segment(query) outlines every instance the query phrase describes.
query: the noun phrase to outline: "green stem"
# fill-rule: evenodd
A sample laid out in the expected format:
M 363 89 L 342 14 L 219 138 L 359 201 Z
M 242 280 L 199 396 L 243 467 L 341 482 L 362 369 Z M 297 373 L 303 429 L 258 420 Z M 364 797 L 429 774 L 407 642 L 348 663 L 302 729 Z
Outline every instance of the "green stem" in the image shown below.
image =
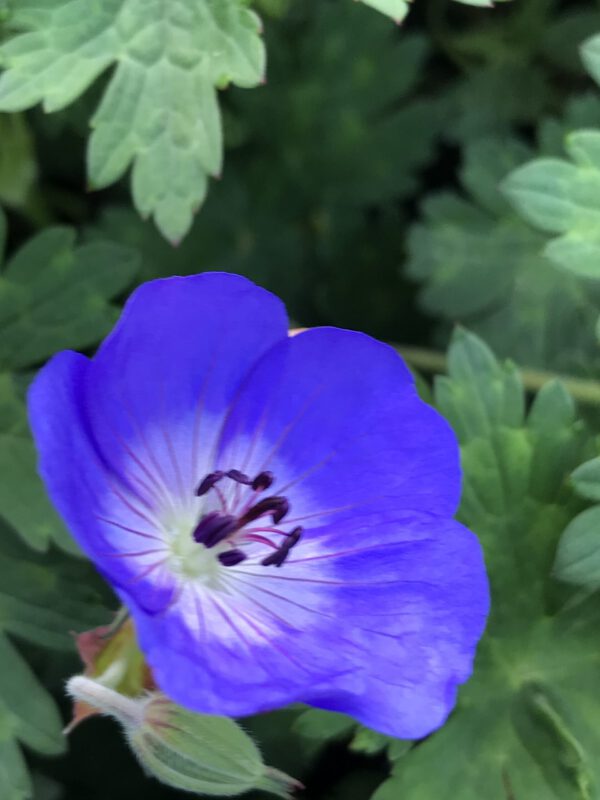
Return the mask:
M 525 369 L 520 370 L 524 386 L 529 391 L 537 391 L 548 382 L 554 380 L 560 380 L 568 391 L 577 401 L 587 404 L 600 404 L 600 382 L 588 379 L 582 379 L 541 370 Z M 447 360 L 443 353 L 423 348 L 398 345 L 393 345 L 397 351 L 410 365 L 423 372 L 437 374 L 447 372 Z

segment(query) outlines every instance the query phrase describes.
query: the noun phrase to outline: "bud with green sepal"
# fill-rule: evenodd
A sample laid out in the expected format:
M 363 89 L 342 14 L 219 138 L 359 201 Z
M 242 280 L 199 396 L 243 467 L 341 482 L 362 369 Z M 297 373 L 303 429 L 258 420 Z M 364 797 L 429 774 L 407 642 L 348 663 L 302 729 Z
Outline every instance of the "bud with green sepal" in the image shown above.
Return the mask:
M 85 676 L 75 676 L 68 681 L 67 690 L 74 699 L 91 705 L 120 722 L 130 746 L 145 769 L 163 783 L 183 791 L 220 796 L 235 796 L 254 789 L 260 789 L 284 798 L 290 798 L 293 791 L 302 787 L 300 783 L 286 775 L 265 765 L 255 744 L 236 722 L 228 718 L 197 714 L 177 706 L 161 693 L 155 692 L 136 698 L 126 697 Z

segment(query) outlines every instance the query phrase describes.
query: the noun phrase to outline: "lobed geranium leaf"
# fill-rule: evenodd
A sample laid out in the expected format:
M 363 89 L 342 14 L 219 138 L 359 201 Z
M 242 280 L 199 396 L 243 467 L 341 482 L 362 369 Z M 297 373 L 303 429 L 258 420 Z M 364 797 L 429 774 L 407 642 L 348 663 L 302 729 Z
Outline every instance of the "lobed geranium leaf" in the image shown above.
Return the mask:
M 6 68 L 0 79 L 0 110 L 18 111 L 42 102 L 46 111 L 56 111 L 70 104 L 100 75 L 112 65 L 117 64 L 103 98 L 91 122 L 93 130 L 88 149 L 88 170 L 91 187 L 100 188 L 113 184 L 133 163 L 132 188 L 134 203 L 142 216 L 153 216 L 161 232 L 172 241 L 180 240 L 190 227 L 193 215 L 204 199 L 209 175 L 218 175 L 221 171 L 222 137 L 216 90 L 232 82 L 245 87 L 257 85 L 264 77 L 265 59 L 258 18 L 243 0 L 110 0 L 96 4 L 85 0 L 19 0 L 9 22 L 17 33 L 0 48 L 0 62 Z
M 554 237 L 548 239 L 542 252 L 558 266 L 577 275 L 594 279 L 600 277 L 600 172 L 600 130 L 594 126 L 569 132 L 565 140 L 565 151 L 570 160 L 559 158 L 537 158 L 514 170 L 504 182 L 504 191 L 516 209 L 535 227 Z M 581 56 L 587 70 L 596 81 L 600 83 L 600 34 L 586 41 L 581 49 Z
M 426 309 L 452 322 L 461 322 L 486 339 L 500 355 L 509 355 L 525 365 L 577 372 L 591 372 L 599 365 L 594 330 L 600 306 L 600 293 L 597 288 L 571 274 L 556 267 L 541 254 L 546 238 L 514 214 L 498 187 L 512 167 L 528 158 L 530 151 L 517 140 L 510 138 L 486 137 L 467 142 L 460 178 L 468 197 L 448 192 L 429 196 L 422 205 L 424 221 L 413 226 L 409 235 L 409 260 L 406 267 L 409 275 L 425 283 L 420 299 Z M 586 113 L 598 114 L 598 107 L 595 103 Z
M 22 369 L 42 361 L 56 351 L 68 347 L 81 349 L 93 345 L 109 332 L 118 315 L 117 309 L 110 304 L 110 299 L 122 292 L 130 283 L 137 268 L 138 258 L 134 251 L 105 242 L 76 246 L 74 230 L 66 228 L 48 228 L 25 244 L 7 263 L 0 274 L 0 370 Z
M 506 180 L 504 186 L 507 195 L 515 206 L 531 224 L 543 231 L 559 235 L 546 243 L 543 253 L 556 264 L 578 275 L 591 278 L 600 278 L 600 130 L 578 130 L 568 136 L 565 147 L 571 161 L 547 158 L 537 159 L 513 171 Z
M 476 658 L 474 675 L 460 691 L 458 706 L 444 727 L 394 763 L 391 777 L 375 794 L 376 800 L 391 800 L 400 797 L 422 800 L 438 797 L 459 797 L 463 800 L 530 798 L 589 800 L 599 796 L 600 772 L 595 754 L 600 746 L 600 731 L 593 721 L 600 711 L 593 688 L 600 674 L 600 658 L 596 647 L 600 602 L 594 597 L 577 606 L 567 601 L 549 574 L 561 530 L 581 506 L 571 489 L 568 475 L 583 457 L 587 438 L 569 396 L 558 382 L 545 385 L 526 416 L 522 389 L 515 367 L 499 364 L 484 344 L 473 335 L 459 332 L 451 345 L 448 377 L 437 380 L 436 403 L 458 432 L 462 450 L 465 485 L 459 518 L 478 534 L 483 545 L 492 591 L 492 612 Z

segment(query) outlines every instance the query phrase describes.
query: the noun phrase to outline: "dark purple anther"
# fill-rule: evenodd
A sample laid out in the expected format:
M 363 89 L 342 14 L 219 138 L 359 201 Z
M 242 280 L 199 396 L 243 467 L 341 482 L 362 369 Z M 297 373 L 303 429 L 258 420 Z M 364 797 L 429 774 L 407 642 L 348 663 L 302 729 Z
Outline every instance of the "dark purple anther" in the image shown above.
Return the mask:
M 252 481 L 251 488 L 256 491 L 264 491 L 271 487 L 274 481 L 274 474 L 268 471 L 263 471 L 256 476 Z
M 290 550 L 285 550 L 284 548 L 280 548 L 265 558 L 259 563 L 264 566 L 272 566 L 281 567 L 285 561 Z
M 245 485 L 251 485 L 252 482 L 249 476 L 242 472 L 236 469 L 232 469 L 226 473 L 229 478 L 238 483 Z
M 234 566 L 240 563 L 246 559 L 246 555 L 242 551 L 238 549 L 232 549 L 218 555 L 218 559 L 223 566 L 229 567 Z
M 208 548 L 215 546 L 237 530 L 239 526 L 237 518 L 230 515 L 215 511 L 204 516 L 199 522 L 192 535 L 196 542 L 202 544 Z
M 226 512 L 228 506 L 224 495 L 216 488 L 221 504 L 221 510 L 209 512 L 202 517 L 193 532 L 193 539 L 207 548 L 212 548 L 226 540 L 232 548 L 216 556 L 223 566 L 234 566 L 244 561 L 247 557 L 243 550 L 234 546 L 240 542 L 253 541 L 265 541 L 264 532 L 277 534 L 284 539 L 278 547 L 269 539 L 265 542 L 277 548 L 260 562 L 264 566 L 282 566 L 290 552 L 300 539 L 302 531 L 302 527 L 297 527 L 289 533 L 269 527 L 250 530 L 246 539 L 244 532 L 245 526 L 263 517 L 270 516 L 274 526 L 278 525 L 286 516 L 290 509 L 290 503 L 285 497 L 276 495 L 263 498 L 236 517 Z M 256 494 L 270 489 L 276 478 L 270 471 L 263 470 L 251 478 L 239 469 L 231 469 L 227 471 L 218 470 L 206 475 L 195 491 L 198 496 L 204 495 L 225 477 L 239 484 L 250 487 Z M 237 494 L 233 504 L 234 509 L 237 504 Z
M 272 516 L 273 522 L 277 524 L 282 521 L 289 511 L 290 505 L 287 499 L 283 497 L 276 498 L 278 502 L 276 507 L 274 509 Z
M 272 515 L 273 522 L 277 524 L 283 519 L 290 509 L 289 503 L 285 497 L 275 496 L 271 496 L 259 501 L 246 512 L 240 519 L 240 527 L 244 526 L 248 523 L 268 514 Z
M 290 533 L 279 548 L 261 561 L 261 565 L 266 566 L 272 566 L 281 567 L 292 549 L 298 542 L 300 540 L 302 532 L 302 527 L 297 527 Z
M 212 487 L 224 477 L 225 473 L 222 471 L 216 471 L 205 476 L 205 477 L 201 482 L 196 490 L 196 496 L 202 496 L 208 492 Z
M 297 544 L 301 537 L 303 529 L 302 527 L 297 527 L 289 534 L 286 540 L 285 544 L 289 551 Z

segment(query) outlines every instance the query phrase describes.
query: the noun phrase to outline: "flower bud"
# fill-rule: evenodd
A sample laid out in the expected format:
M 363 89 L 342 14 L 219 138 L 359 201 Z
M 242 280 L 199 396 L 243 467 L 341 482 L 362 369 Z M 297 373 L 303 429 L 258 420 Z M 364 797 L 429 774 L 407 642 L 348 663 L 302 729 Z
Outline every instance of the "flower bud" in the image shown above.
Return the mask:
M 178 706 L 160 693 L 155 692 L 136 699 L 125 697 L 84 676 L 76 676 L 68 682 L 67 689 L 76 699 L 87 703 L 116 718 L 122 725 L 128 742 L 144 768 L 163 783 L 183 791 L 222 796 L 234 796 L 253 789 L 260 789 L 288 799 L 295 789 L 301 788 L 301 784 L 283 773 L 265 766 L 254 742 L 233 720 L 223 717 L 196 714 Z

